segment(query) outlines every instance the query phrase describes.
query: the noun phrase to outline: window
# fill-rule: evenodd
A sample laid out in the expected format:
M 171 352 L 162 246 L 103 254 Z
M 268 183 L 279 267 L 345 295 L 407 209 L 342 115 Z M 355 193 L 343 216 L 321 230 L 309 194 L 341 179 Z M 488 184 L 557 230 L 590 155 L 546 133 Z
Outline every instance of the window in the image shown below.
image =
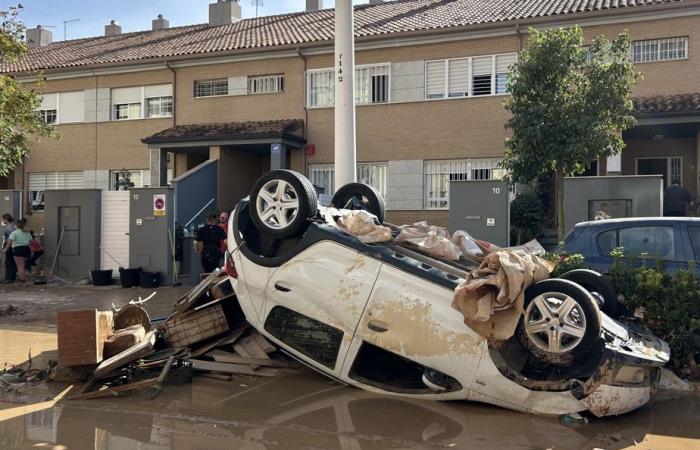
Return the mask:
M 146 99 L 147 107 L 147 117 L 151 118 L 164 117 L 172 117 L 173 113 L 173 100 L 172 96 L 168 96 L 164 97 L 158 97 L 150 98 Z
M 664 186 L 669 186 L 675 181 L 682 183 L 683 179 L 682 175 L 683 171 L 682 157 L 678 156 L 671 157 L 650 157 L 636 158 L 636 175 L 662 175 L 664 182 Z
M 633 62 L 638 63 L 687 59 L 688 55 L 688 37 L 677 37 L 679 38 L 656 39 L 652 40 L 634 41 L 632 44 L 632 58 Z
M 148 187 L 150 180 L 150 170 L 128 170 L 110 171 L 110 190 L 127 190 L 131 187 Z
M 700 261 L 700 227 L 688 227 L 688 231 L 692 246 L 694 254 L 696 260 Z
M 639 256 L 651 258 L 659 258 L 663 260 L 671 261 L 676 259 L 675 250 L 675 239 L 674 228 L 671 226 L 650 226 L 646 227 L 633 227 L 607 231 L 598 235 L 598 243 L 600 254 L 607 256 L 615 247 L 622 247 L 626 256 Z
M 357 163 L 357 181 L 372 186 L 379 191 L 386 201 L 387 199 L 387 163 Z M 334 177 L 334 164 L 311 164 L 309 167 L 309 178 L 313 185 L 323 188 L 325 194 L 332 194 L 335 192 Z
M 129 103 L 127 104 L 119 104 L 115 105 L 115 119 L 120 120 L 137 119 L 141 118 L 141 103 Z
M 507 93 L 507 81 L 511 66 L 516 62 L 518 56 L 514 53 L 506 54 L 441 60 L 425 61 L 426 81 L 426 99 L 458 98 Z
M 360 66 L 356 67 L 355 76 L 355 98 L 358 105 L 382 103 L 386 103 L 390 101 L 389 92 L 389 64 L 380 64 L 382 65 Z M 307 77 L 308 87 L 307 102 L 310 107 L 334 107 L 335 88 L 334 69 L 329 69 L 309 71 Z
M 427 209 L 445 209 L 449 208 L 449 181 L 455 181 L 478 180 L 501 179 L 502 175 L 502 170 L 497 168 L 499 160 L 495 158 L 482 159 L 447 160 L 429 161 L 424 161 L 424 167 L 425 185 L 424 207 Z
M 365 104 L 385 103 L 389 101 L 389 65 L 363 66 L 356 68 L 355 91 L 356 104 L 360 105 Z
M 216 80 L 211 80 L 195 81 L 194 88 L 194 97 L 200 97 L 223 96 L 228 95 L 228 79 L 218 79 Z
M 34 210 L 44 210 L 44 191 L 55 189 L 80 189 L 84 188 L 84 181 L 83 172 L 51 172 L 47 173 L 28 173 L 28 187 L 29 195 L 28 199 L 30 207 Z
M 248 77 L 248 94 L 266 94 L 283 92 L 284 88 L 284 75 L 264 75 L 262 76 L 254 76 Z
M 42 110 L 40 111 L 42 116 L 43 121 L 47 124 L 55 124 L 57 121 L 57 110 L 53 109 L 54 110 Z

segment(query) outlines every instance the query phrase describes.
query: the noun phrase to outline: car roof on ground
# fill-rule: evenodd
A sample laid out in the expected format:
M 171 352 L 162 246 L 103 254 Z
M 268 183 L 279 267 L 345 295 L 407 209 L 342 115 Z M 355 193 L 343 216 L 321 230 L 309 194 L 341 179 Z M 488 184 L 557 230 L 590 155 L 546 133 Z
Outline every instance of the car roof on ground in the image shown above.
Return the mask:
M 576 224 L 576 227 L 589 225 L 597 227 L 620 224 L 628 224 L 652 222 L 662 223 L 666 222 L 670 223 L 681 222 L 691 223 L 700 225 L 700 218 L 696 217 L 637 217 L 631 218 L 610 219 L 600 220 L 581 222 Z

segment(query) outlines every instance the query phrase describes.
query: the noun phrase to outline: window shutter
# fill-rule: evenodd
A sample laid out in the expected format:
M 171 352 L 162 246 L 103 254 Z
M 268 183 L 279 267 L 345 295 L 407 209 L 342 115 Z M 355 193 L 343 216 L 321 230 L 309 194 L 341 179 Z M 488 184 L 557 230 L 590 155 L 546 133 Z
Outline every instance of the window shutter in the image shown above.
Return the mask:
M 472 59 L 472 64 L 473 64 L 472 68 L 474 76 L 485 75 L 490 75 L 492 71 L 492 56 L 486 56 L 484 57 L 476 57 Z
M 137 103 L 141 103 L 141 87 L 130 87 L 128 88 L 120 88 L 112 89 L 112 105 L 122 104 Z
M 488 95 L 492 93 L 493 59 L 490 55 L 483 57 L 478 57 L 472 58 L 472 95 Z
M 445 82 L 445 77 L 446 63 L 443 59 L 439 61 L 426 61 L 426 98 L 444 98 L 446 89 Z
M 46 94 L 42 95 L 42 99 L 41 110 L 56 110 L 57 108 L 57 95 L 56 93 L 52 93 L 50 94 Z
M 469 86 L 468 63 L 469 62 L 468 58 L 463 58 L 459 59 L 449 60 L 449 97 L 457 97 L 468 96 Z
M 163 84 L 161 85 L 157 85 L 145 86 L 144 90 L 146 98 L 159 97 L 169 97 L 173 95 L 172 84 Z M 139 98 L 138 102 L 140 102 L 140 93 Z
M 59 123 L 84 122 L 85 120 L 85 95 L 84 91 L 78 91 L 76 92 L 65 92 L 59 94 Z
M 517 60 L 517 54 L 504 54 L 502 55 L 496 55 L 496 72 L 499 74 L 506 73 L 510 73 L 510 68 Z
M 63 179 L 64 189 L 84 189 L 84 179 L 83 172 L 63 172 Z

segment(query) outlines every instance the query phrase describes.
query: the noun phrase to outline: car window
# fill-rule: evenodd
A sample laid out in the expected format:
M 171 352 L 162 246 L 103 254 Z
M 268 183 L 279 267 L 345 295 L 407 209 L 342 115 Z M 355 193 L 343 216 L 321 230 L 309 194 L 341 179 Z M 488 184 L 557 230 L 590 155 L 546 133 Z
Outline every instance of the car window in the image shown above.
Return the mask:
M 618 246 L 623 247 L 625 255 L 630 256 L 648 256 L 654 258 L 659 258 L 665 260 L 676 260 L 675 249 L 674 228 L 671 226 L 649 226 L 647 227 L 637 227 L 623 228 L 618 230 Z
M 597 240 L 599 249 L 600 256 L 609 256 L 613 249 L 617 248 L 617 230 L 615 229 L 600 233 Z
M 692 246 L 694 254 L 696 260 L 700 260 L 700 227 L 688 227 L 688 231 Z

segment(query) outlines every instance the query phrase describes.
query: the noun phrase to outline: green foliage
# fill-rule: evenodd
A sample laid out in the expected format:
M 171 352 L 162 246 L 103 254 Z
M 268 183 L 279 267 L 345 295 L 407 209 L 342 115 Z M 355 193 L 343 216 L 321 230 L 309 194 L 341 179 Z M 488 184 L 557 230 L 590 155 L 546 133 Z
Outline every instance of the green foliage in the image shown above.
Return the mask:
M 528 191 L 518 194 L 511 204 L 510 215 L 511 225 L 515 228 L 517 237 L 517 244 L 519 245 L 532 239 L 537 237 L 542 231 L 542 225 L 545 217 L 543 205 L 536 193 Z
M 570 255 L 564 252 L 559 253 L 547 253 L 544 258 L 554 265 L 554 270 L 551 272 L 550 277 L 555 278 L 571 270 L 589 268 L 585 264 L 584 256 L 580 254 L 572 254 Z
M 681 270 L 672 275 L 665 272 L 661 264 L 654 264 L 654 268 L 645 266 L 639 267 L 634 265 L 630 259 L 625 259 L 623 249 L 616 249 L 611 253 L 615 258 L 615 262 L 610 272 L 610 276 L 629 310 L 639 316 L 644 324 L 657 336 L 668 342 L 671 349 L 673 365 L 678 369 L 686 366 L 696 353 L 695 342 L 700 334 L 700 281 L 693 271 Z
M 52 127 L 45 124 L 39 111 L 41 100 L 38 94 L 34 91 L 29 89 L 12 77 L 0 74 L 0 176 L 7 176 L 28 154 L 28 145 L 33 136 L 55 136 Z M 17 19 L 17 8 L 11 8 L 6 10 L 0 10 L 0 68 L 14 61 L 26 53 L 27 49 L 21 38 L 25 28 Z
M 518 63 L 514 65 L 508 84 L 511 95 L 505 102 L 505 107 L 512 115 L 507 124 L 513 136 L 506 140 L 506 151 L 502 166 L 507 172 L 510 181 L 529 183 L 543 173 L 553 172 L 556 176 L 558 194 L 563 186 L 563 177 L 583 172 L 588 161 L 619 153 L 624 147 L 622 132 L 635 124 L 630 93 L 639 76 L 634 69 L 629 57 L 630 40 L 624 33 L 611 42 L 602 37 L 595 38 L 589 49 L 585 49 L 582 31 L 579 27 L 543 30 L 531 29 L 527 47 L 520 55 Z M 558 223 L 563 235 L 563 196 L 557 195 Z

